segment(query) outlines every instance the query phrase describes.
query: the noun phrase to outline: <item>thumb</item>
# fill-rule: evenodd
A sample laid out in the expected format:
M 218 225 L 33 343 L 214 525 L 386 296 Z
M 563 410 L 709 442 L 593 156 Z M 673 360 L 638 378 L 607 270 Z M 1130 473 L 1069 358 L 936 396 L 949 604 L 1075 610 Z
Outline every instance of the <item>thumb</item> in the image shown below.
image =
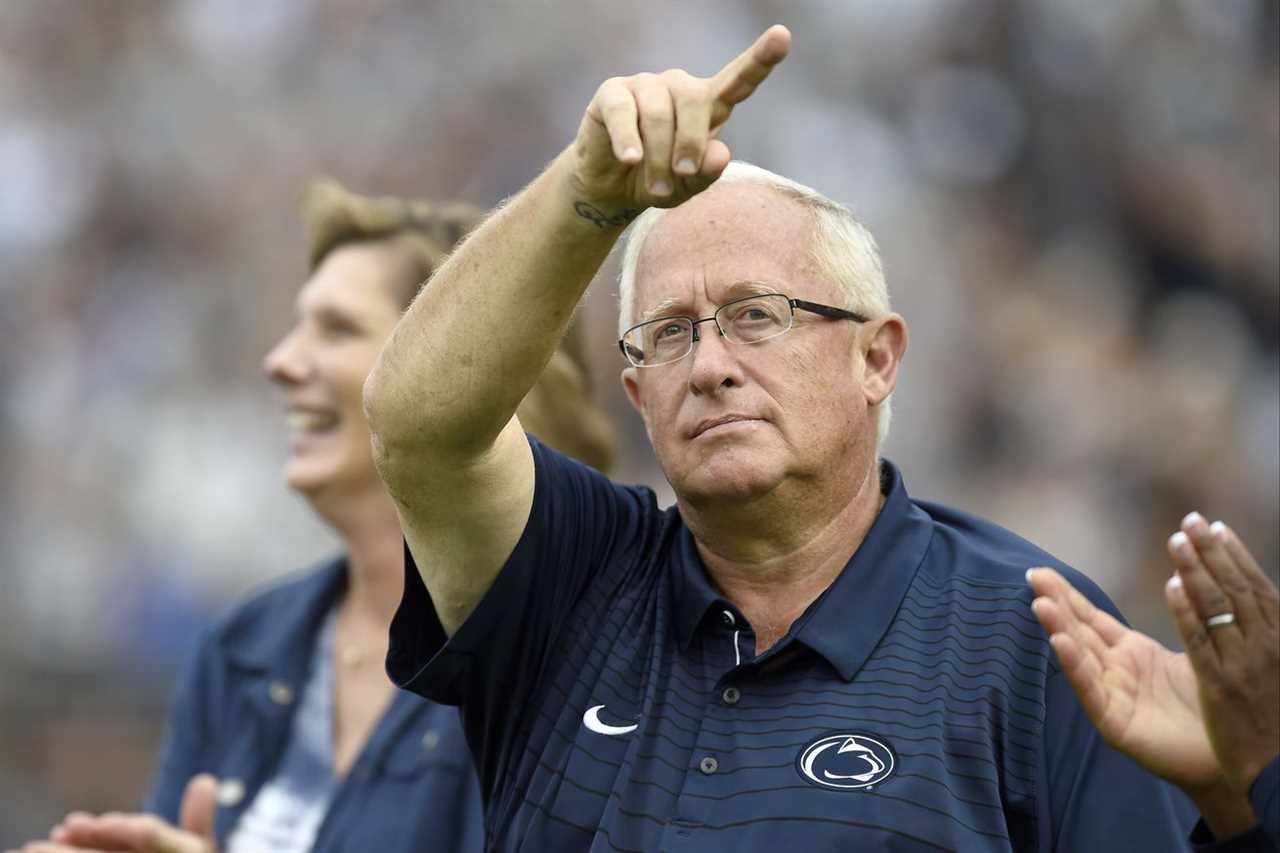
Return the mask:
M 187 783 L 180 808 L 179 824 L 181 829 L 208 839 L 213 837 L 216 800 L 217 780 L 212 774 L 200 774 L 195 776 Z

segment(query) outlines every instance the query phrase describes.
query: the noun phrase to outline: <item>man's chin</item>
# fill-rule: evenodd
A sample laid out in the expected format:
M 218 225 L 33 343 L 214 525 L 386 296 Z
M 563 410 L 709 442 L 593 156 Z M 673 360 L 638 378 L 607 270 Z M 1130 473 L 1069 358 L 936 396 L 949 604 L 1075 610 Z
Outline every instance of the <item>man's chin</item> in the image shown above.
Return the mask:
M 673 489 L 684 500 L 695 506 L 710 502 L 746 502 L 768 494 L 777 486 L 780 478 L 773 473 L 770 466 L 762 464 L 759 460 L 717 458 L 698 465 L 681 478 L 679 482 L 672 480 Z

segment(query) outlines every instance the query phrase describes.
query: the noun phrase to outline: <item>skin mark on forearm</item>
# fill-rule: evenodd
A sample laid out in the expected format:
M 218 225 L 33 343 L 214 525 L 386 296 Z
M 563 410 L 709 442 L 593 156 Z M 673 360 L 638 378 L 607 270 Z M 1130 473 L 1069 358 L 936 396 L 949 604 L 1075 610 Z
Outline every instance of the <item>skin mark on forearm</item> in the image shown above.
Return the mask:
M 578 216 L 595 224 L 601 229 L 620 227 L 625 226 L 643 212 L 643 208 L 627 208 L 612 216 L 608 215 L 595 206 L 583 201 L 574 202 L 574 211 Z

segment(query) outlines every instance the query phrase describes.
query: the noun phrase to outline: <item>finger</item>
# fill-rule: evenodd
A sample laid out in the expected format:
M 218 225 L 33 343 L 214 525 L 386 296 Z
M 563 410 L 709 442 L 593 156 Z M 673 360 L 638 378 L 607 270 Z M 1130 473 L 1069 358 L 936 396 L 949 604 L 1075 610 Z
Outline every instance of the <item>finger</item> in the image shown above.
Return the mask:
M 1280 592 L 1232 529 L 1221 521 L 1211 524 L 1211 531 L 1221 541 L 1229 556 L 1249 580 L 1253 588 L 1263 622 L 1273 629 L 1280 627 Z
M 190 780 L 185 788 L 180 809 L 179 825 L 184 830 L 204 838 L 212 838 L 213 834 L 216 803 L 217 780 L 212 774 L 197 774 Z
M 711 78 L 716 97 L 713 106 L 711 126 L 717 127 L 726 121 L 734 106 L 748 98 L 770 74 L 774 67 L 786 58 L 791 46 L 791 35 L 788 29 L 780 25 L 775 25 L 766 30 L 748 49 L 733 59 Z
M 1094 667 L 1101 668 L 1103 659 L 1109 647 L 1107 643 L 1091 624 L 1081 622 L 1064 600 L 1042 597 L 1032 602 L 1032 609 L 1049 635 L 1052 644 L 1055 637 L 1068 637 L 1076 654 L 1092 657 L 1095 661 Z
M 674 108 L 675 123 L 672 156 L 672 171 L 681 178 L 691 178 L 699 173 L 707 144 L 710 140 L 711 102 L 707 96 L 708 86 L 706 81 L 695 78 L 682 71 L 675 70 L 664 73 L 663 77 L 667 84 Z
M 1100 659 L 1084 651 L 1069 634 L 1056 634 L 1050 637 L 1050 643 L 1061 665 L 1064 674 L 1088 717 L 1097 725 L 1102 723 L 1111 704 L 1109 695 L 1105 688 L 1104 668 Z
M 1181 638 L 1188 657 L 1199 680 L 1216 682 L 1219 678 L 1221 662 L 1216 649 L 1210 639 L 1208 630 L 1186 593 L 1183 579 L 1174 574 L 1165 585 L 1166 604 Z
M 63 844 L 67 844 L 72 843 L 71 839 L 72 837 L 67 827 L 69 823 L 74 826 L 76 823 L 92 819 L 91 815 L 85 812 L 78 811 L 70 813 L 63 818 L 62 822 L 52 828 L 48 840 Z
M 1099 637 L 1086 639 L 1085 632 L 1097 634 L 1078 618 L 1069 600 L 1070 584 L 1057 572 L 1048 568 L 1034 568 L 1025 573 L 1028 581 L 1038 598 L 1032 602 L 1032 609 L 1048 634 L 1077 634 L 1076 641 L 1095 646 L 1099 649 L 1106 647 Z M 1038 604 L 1043 600 L 1046 604 Z
M 1197 512 L 1191 512 L 1182 520 L 1181 529 L 1187 536 L 1207 574 L 1230 600 L 1229 610 L 1233 613 L 1239 629 L 1246 638 L 1259 625 L 1260 615 L 1252 584 L 1229 554 L 1219 536 L 1215 535 L 1208 522 Z
M 114 853 L 114 851 L 107 851 L 93 848 L 74 846 L 48 841 L 26 843 L 19 851 L 7 851 L 7 853 Z
M 1057 571 L 1047 567 L 1038 567 L 1027 570 L 1026 577 L 1029 584 L 1037 595 L 1065 600 L 1066 594 L 1069 584 Z
M 638 118 L 643 150 L 644 185 L 649 194 L 663 199 L 672 193 L 674 185 L 671 169 L 671 160 L 674 137 L 674 107 L 670 91 L 661 78 L 652 74 L 640 74 L 632 78 L 631 88 L 638 111 Z
M 83 812 L 75 812 L 67 815 L 60 826 L 55 829 L 58 837 L 51 839 L 59 843 L 68 845 L 78 850 L 91 849 L 109 851 L 128 851 L 134 849 L 126 843 L 117 838 L 103 835 L 100 830 L 103 820 L 109 816 L 100 817 Z
M 611 78 L 603 83 L 598 90 L 587 113 L 607 132 L 610 146 L 615 158 L 622 164 L 633 166 L 639 164 L 643 157 L 643 143 L 639 132 L 637 107 L 632 91 L 621 78 Z
M 714 138 L 709 141 L 705 150 L 701 168 L 698 178 L 705 180 L 709 184 L 719 178 L 731 161 L 732 157 L 730 150 L 723 141 Z
M 1113 646 L 1124 638 L 1131 630 L 1105 611 L 1098 608 L 1063 577 L 1062 581 L 1066 591 L 1066 600 L 1075 616 L 1081 623 L 1097 634 L 1107 647 Z
M 1062 606 L 1059 600 L 1048 597 L 1038 597 L 1031 602 L 1031 608 L 1047 634 L 1051 636 L 1055 634 L 1066 634 L 1077 628 L 1077 621 L 1071 613 L 1070 609 Z
M 1168 549 L 1183 588 L 1220 658 L 1229 658 L 1241 654 L 1243 636 L 1235 623 L 1209 628 L 1207 622 L 1210 618 L 1233 612 L 1233 603 L 1205 568 L 1186 533 L 1180 529 L 1168 539 Z
M 209 853 L 213 847 L 204 839 L 179 829 L 152 815 L 120 814 L 105 814 L 95 819 L 84 835 L 86 843 L 95 845 L 109 851 L 131 851 L 135 853 Z

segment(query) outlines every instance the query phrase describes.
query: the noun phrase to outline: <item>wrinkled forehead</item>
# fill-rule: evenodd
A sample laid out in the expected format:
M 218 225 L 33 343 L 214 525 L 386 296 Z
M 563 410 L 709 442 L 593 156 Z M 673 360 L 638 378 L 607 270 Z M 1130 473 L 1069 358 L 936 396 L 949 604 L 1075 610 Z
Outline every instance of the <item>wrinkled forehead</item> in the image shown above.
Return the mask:
M 644 241 L 636 266 L 634 317 L 643 315 L 654 305 L 675 301 L 718 301 L 743 281 L 775 285 L 777 290 L 810 299 L 822 295 L 811 291 L 818 276 L 814 254 L 815 222 L 813 213 L 796 201 L 768 187 L 739 183 L 714 185 L 704 193 L 667 212 Z

